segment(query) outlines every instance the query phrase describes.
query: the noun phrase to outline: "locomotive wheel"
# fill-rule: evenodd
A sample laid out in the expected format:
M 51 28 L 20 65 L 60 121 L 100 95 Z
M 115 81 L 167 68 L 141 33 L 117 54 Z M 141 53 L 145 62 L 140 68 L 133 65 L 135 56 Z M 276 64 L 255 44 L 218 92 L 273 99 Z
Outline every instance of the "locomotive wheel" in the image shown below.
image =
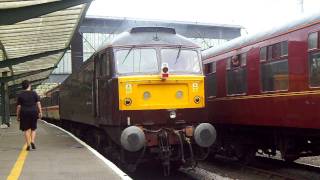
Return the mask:
M 284 155 L 283 158 L 286 162 L 292 162 L 298 159 L 299 157 L 299 155 L 291 154 L 292 155 L 288 154 L 290 155 Z
M 172 172 L 174 172 L 178 171 L 183 164 L 181 161 L 174 161 L 170 162 L 170 168 Z
M 281 156 L 284 160 L 288 162 L 292 162 L 298 159 L 299 158 L 299 154 L 297 150 L 297 148 L 295 142 L 292 138 L 284 136 L 281 140 L 280 138 L 280 148 Z
M 245 164 L 249 164 L 254 162 L 255 160 L 256 152 L 255 148 L 241 148 L 241 150 L 237 151 L 236 152 L 236 156 L 238 160 Z

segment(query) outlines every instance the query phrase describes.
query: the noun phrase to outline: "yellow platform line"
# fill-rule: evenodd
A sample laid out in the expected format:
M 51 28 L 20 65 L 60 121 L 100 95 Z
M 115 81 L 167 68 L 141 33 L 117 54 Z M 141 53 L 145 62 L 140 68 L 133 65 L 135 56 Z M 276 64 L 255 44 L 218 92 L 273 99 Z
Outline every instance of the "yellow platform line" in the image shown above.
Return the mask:
M 7 176 L 7 180 L 18 180 L 22 171 L 23 166 L 25 161 L 28 154 L 28 150 L 27 152 L 26 149 L 27 145 L 25 144 L 22 149 L 17 160 L 16 161 L 8 177 Z

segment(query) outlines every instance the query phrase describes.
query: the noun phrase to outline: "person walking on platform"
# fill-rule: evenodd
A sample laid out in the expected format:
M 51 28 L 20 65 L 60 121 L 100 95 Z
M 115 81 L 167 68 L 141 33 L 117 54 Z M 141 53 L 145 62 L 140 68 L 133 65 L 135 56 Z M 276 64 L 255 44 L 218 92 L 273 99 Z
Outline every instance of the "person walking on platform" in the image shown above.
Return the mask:
M 20 121 L 20 130 L 24 131 L 25 138 L 27 145 L 27 149 L 25 150 L 29 151 L 31 147 L 32 149 L 36 149 L 35 144 L 34 145 L 35 140 L 37 125 L 37 118 L 41 119 L 42 117 L 42 111 L 41 106 L 40 99 L 37 93 L 31 90 L 31 86 L 29 81 L 28 80 L 24 80 L 21 85 L 22 85 L 23 91 L 18 95 L 17 100 L 17 106 L 16 110 L 17 120 Z

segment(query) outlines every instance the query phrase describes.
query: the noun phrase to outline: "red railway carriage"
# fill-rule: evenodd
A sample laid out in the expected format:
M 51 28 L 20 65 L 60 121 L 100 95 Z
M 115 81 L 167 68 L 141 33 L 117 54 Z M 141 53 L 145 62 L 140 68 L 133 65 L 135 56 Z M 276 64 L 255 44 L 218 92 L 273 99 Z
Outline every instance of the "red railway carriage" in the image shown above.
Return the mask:
M 202 55 L 206 76 L 206 86 L 207 106 L 210 120 L 217 126 L 218 140 L 216 144 L 217 150 L 243 157 L 245 153 L 250 152 L 255 153 L 257 150 L 275 156 L 276 150 L 280 150 L 283 158 L 289 160 L 294 160 L 301 156 L 320 155 L 320 52 L 320 15 L 314 15 L 266 32 L 251 36 L 238 38 L 227 43 L 221 47 L 205 50 Z

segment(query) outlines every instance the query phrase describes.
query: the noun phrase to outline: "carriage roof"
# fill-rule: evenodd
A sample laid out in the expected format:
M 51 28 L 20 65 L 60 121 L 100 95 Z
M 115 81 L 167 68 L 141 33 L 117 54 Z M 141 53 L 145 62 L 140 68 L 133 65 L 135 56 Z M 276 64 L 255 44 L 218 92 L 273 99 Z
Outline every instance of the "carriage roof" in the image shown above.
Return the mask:
M 302 18 L 289 23 L 277 28 L 273 28 L 267 31 L 262 32 L 252 35 L 245 36 L 239 37 L 228 42 L 218 47 L 214 47 L 203 51 L 202 54 L 202 58 L 205 59 L 225 53 L 230 51 L 250 45 L 256 43 L 278 36 L 279 36 L 288 32 L 292 31 L 311 25 L 318 23 L 319 23 L 320 19 L 320 14 L 314 14 L 314 15 Z

